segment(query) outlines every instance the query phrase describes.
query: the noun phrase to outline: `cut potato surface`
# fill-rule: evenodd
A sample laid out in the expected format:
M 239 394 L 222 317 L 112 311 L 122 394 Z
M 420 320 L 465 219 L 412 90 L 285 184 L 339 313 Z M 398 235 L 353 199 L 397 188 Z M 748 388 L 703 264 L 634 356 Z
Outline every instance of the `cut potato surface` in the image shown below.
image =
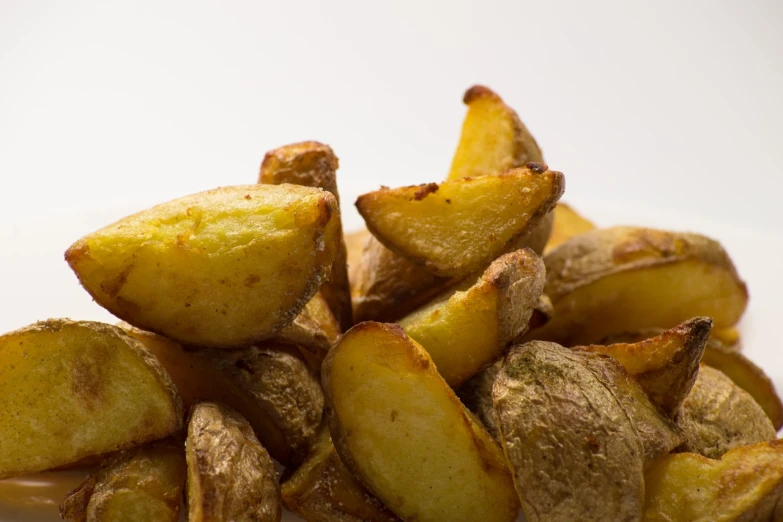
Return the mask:
M 553 211 L 553 227 L 547 244 L 544 253 L 549 252 L 572 237 L 585 233 L 596 228 L 593 222 L 582 216 L 571 206 L 563 202 L 559 202 Z
M 352 328 L 329 354 L 324 362 L 322 379 L 328 400 L 330 429 L 338 453 L 345 464 L 361 482 L 403 520 L 425 522 L 451 520 L 516 521 L 519 505 L 511 477 L 499 447 L 463 406 L 436 370 L 426 351 L 413 341 L 397 326 L 366 322 Z
M 130 324 L 189 344 L 213 347 L 239 347 L 268 337 L 291 322 L 313 296 L 328 275 L 340 244 L 340 218 L 335 196 L 319 189 L 289 185 L 253 185 L 220 188 L 171 201 L 128 217 L 80 239 L 69 248 L 64 256 L 84 287 L 100 305 Z
M 182 402 L 173 383 L 157 361 L 138 342 L 115 327 L 106 324 L 52 319 L 0 336 L 0 472 L 0 478 L 49 469 L 76 462 L 86 457 L 127 448 L 167 436 L 181 428 L 183 415 Z
M 408 335 L 426 349 L 440 374 L 449 385 L 456 388 L 470 377 L 502 356 L 508 343 L 527 328 L 544 286 L 545 276 L 543 262 L 531 250 L 520 250 L 498 257 L 477 279 L 472 278 L 438 297 L 422 308 L 400 320 L 399 324 Z
M 440 276 L 462 277 L 481 269 L 534 229 L 554 206 L 564 191 L 565 179 L 561 173 L 547 170 L 546 166 L 532 163 L 525 168 L 512 170 L 496 176 L 486 176 L 394 189 L 385 188 L 359 197 L 356 205 L 374 236 L 390 249 Z

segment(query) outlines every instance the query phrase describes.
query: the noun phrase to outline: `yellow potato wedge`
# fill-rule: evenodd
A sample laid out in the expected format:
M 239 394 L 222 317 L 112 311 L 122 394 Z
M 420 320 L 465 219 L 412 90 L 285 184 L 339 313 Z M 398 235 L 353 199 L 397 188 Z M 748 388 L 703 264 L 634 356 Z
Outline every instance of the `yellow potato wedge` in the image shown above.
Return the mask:
M 480 85 L 474 85 L 465 92 L 463 101 L 469 108 L 463 124 L 460 140 L 452 162 L 451 168 L 447 179 L 452 180 L 485 175 L 491 175 L 524 165 L 529 162 L 543 162 L 543 156 L 535 140 L 520 120 L 515 111 L 505 104 L 499 95 L 488 88 Z
M 553 226 L 549 240 L 545 247 L 544 254 L 548 253 L 572 237 L 587 232 L 596 228 L 595 224 L 581 215 L 572 206 L 560 201 L 552 212 L 553 216 Z
M 280 489 L 274 464 L 269 455 L 256 438 L 250 425 L 242 416 L 225 406 L 215 403 L 202 402 L 195 405 L 191 410 L 186 443 L 188 522 L 280 522 L 282 514 Z
M 683 402 L 690 392 L 697 378 L 700 362 L 709 338 L 712 322 L 710 318 L 703 317 L 692 319 L 657 335 L 635 343 L 622 343 L 573 347 L 574 350 L 610 355 L 622 365 L 627 372 L 637 380 L 652 402 L 661 408 L 663 412 L 672 417 L 678 412 Z
M 775 438 L 776 432 L 769 418 L 752 397 L 717 369 L 702 364 L 692 390 L 684 402 L 676 420 L 686 440 L 677 450 L 686 452 L 697 453 L 709 458 L 716 459 L 733 448 L 770 440 Z
M 315 141 L 308 141 L 283 146 L 267 152 L 260 167 L 259 183 L 278 185 L 285 183 L 323 189 L 333 194 L 339 205 L 339 195 L 337 190 L 336 171 L 339 165 L 338 158 L 329 146 Z M 343 331 L 353 326 L 351 301 L 347 267 L 346 243 L 341 240 L 335 258 L 329 279 L 323 283 L 320 289 L 338 321 Z M 340 235 L 342 239 L 342 229 Z
M 511 477 L 499 447 L 463 406 L 439 374 L 427 352 L 395 325 L 366 322 L 352 328 L 329 354 L 323 363 L 322 380 L 327 398 L 330 430 L 338 454 L 354 476 L 402 520 L 425 522 L 451 520 L 516 521 L 519 505 Z
M 322 417 L 324 401 L 318 378 L 308 366 L 287 347 L 269 342 L 241 350 L 185 349 L 177 343 L 157 335 L 126 326 L 128 332 L 141 341 L 167 371 L 183 398 L 187 409 L 200 400 L 221 402 L 236 410 L 249 421 L 262 444 L 276 460 L 285 465 L 295 464 L 306 456 L 309 447 L 315 439 Z
M 85 288 L 100 305 L 130 324 L 188 344 L 213 347 L 240 347 L 267 338 L 291 322 L 313 296 L 328 275 L 340 243 L 340 217 L 335 196 L 319 189 L 289 185 L 253 185 L 220 188 L 174 200 L 130 216 L 80 239 L 67 250 L 65 258 Z
M 116 521 L 155 522 L 176 522 L 179 518 L 186 478 L 186 468 L 183 441 L 174 439 L 166 439 L 125 452 L 112 459 L 89 477 L 83 484 L 68 494 L 60 507 L 60 514 L 63 519 L 81 522 L 112 522 Z
M 727 348 L 737 351 L 741 351 L 741 341 L 740 334 L 736 327 L 725 327 L 723 328 L 717 328 L 712 331 L 711 337 L 721 343 Z
M 399 518 L 391 512 L 353 477 L 338 456 L 331 439 L 328 428 L 325 427 L 321 432 L 306 461 L 283 484 L 281 488 L 283 504 L 287 509 L 309 522 L 398 522 Z
M 292 323 L 285 327 L 272 337 L 269 341 L 295 345 L 305 359 L 316 371 L 320 371 L 320 365 L 329 349 L 337 342 L 341 332 L 340 326 L 333 314 L 330 306 L 319 291 L 306 305 Z
M 645 497 L 644 522 L 727 522 L 731 521 L 762 522 L 773 520 L 772 515 L 783 491 L 783 441 L 777 440 L 737 448 L 725 453 L 720 460 L 712 460 L 693 453 L 683 453 L 667 455 L 653 463 L 645 472 Z
M 652 327 L 670 328 L 692 317 L 705 316 L 712 317 L 715 327 L 733 326 L 744 312 L 748 298 L 747 290 L 727 254 L 719 243 L 700 235 L 627 227 L 594 230 L 574 237 L 544 256 L 547 273 L 545 292 L 551 299 L 554 306 L 554 317 L 547 325 L 532 332 L 529 337 L 552 341 L 568 346 L 596 343 L 608 335 Z
M 502 356 L 509 342 L 527 329 L 534 309 L 539 302 L 545 279 L 544 265 L 540 258 L 527 248 L 500 256 L 477 278 L 471 278 L 436 298 L 428 304 L 398 322 L 409 337 L 424 347 L 433 361 L 439 373 L 449 385 L 455 388 Z
M 496 176 L 486 176 L 394 189 L 386 188 L 358 197 L 356 205 L 374 236 L 390 249 L 440 276 L 462 277 L 481 269 L 534 229 L 554 206 L 564 191 L 565 179 L 561 173 L 548 170 L 544 165 L 531 163 L 525 168 L 511 170 Z
M 346 260 L 348 267 L 348 273 L 351 290 L 352 300 L 355 293 L 356 286 L 355 282 L 359 277 L 360 272 L 359 267 L 363 254 L 365 248 L 369 240 L 372 236 L 369 231 L 364 229 L 344 234 L 344 240 L 346 247 Z
M 0 471 L 0 478 L 45 470 L 76 462 L 85 457 L 128 448 L 170 435 L 181 428 L 183 416 L 182 402 L 173 383 L 161 366 L 138 342 L 115 327 L 99 323 L 52 319 L 0 336 Z

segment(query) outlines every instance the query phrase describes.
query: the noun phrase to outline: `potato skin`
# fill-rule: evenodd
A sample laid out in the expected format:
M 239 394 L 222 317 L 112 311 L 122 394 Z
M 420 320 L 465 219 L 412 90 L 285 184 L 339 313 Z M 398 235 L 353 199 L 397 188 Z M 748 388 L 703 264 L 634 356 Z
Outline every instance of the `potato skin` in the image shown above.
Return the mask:
M 220 188 L 174 200 L 127 217 L 76 241 L 66 252 L 65 258 L 84 287 L 101 306 L 133 325 L 190 345 L 236 348 L 268 338 L 293 320 L 327 278 L 340 243 L 340 213 L 334 196 L 319 189 L 289 185 L 251 185 Z
M 186 442 L 188 513 L 188 522 L 218 522 L 226 520 L 256 522 L 279 522 L 282 516 L 280 490 L 273 461 L 257 440 L 248 422 L 233 410 L 216 403 L 198 403 L 191 411 Z
M 333 314 L 329 305 L 326 300 L 319 291 L 307 304 L 300 314 L 288 325 L 273 336 L 269 341 L 273 342 L 294 345 L 313 369 L 319 372 L 322 361 L 328 351 L 337 341 L 341 333 L 340 326 Z
M 683 432 L 685 440 L 677 451 L 697 453 L 709 458 L 716 459 L 731 449 L 774 439 L 776 432 L 770 420 L 761 408 L 749 394 L 737 386 L 720 371 L 702 364 L 694 388 L 684 402 L 676 420 Z
M 51 319 L 0 336 L 0 418 L 5 419 L 0 425 L 0 478 L 49 469 L 77 462 L 89 456 L 125 449 L 170 435 L 182 427 L 183 406 L 174 384 L 158 362 L 137 341 L 114 326 L 95 322 Z M 35 425 L 24 419 L 36 419 Z

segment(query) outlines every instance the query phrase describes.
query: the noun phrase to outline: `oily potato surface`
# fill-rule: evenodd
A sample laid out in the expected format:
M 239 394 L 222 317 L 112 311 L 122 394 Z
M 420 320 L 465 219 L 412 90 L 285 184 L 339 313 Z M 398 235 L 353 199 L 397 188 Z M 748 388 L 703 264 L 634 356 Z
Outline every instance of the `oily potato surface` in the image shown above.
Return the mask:
M 188 344 L 215 347 L 239 347 L 268 337 L 292 321 L 328 276 L 340 242 L 340 217 L 335 197 L 323 190 L 291 185 L 253 185 L 220 188 L 171 201 L 128 217 L 79 239 L 66 251 L 65 258 L 85 288 L 98 303 L 120 318 L 136 326 Z
M 499 447 L 467 411 L 437 372 L 425 350 L 408 338 L 398 326 L 366 322 L 352 328 L 326 358 L 322 371 L 322 379 L 328 400 L 329 426 L 338 454 L 357 479 L 403 520 L 432 521 L 453 520 L 514 521 L 520 508 L 511 477 Z
M 115 327 L 100 323 L 52 319 L 0 336 L 0 471 L 0 478 L 49 469 L 76 462 L 86 457 L 128 448 L 167 436 L 181 428 L 183 413 L 182 402 L 173 383 L 161 366 L 138 342 Z

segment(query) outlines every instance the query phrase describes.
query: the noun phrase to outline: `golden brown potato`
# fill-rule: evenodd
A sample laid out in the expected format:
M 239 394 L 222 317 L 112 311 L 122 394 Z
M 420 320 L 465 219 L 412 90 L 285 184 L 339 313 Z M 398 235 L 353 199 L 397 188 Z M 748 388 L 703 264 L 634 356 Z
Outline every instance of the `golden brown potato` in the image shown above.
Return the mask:
M 187 409 L 200 400 L 221 402 L 236 410 L 250 422 L 262 444 L 276 460 L 286 465 L 298 462 L 306 456 L 309 447 L 314 440 L 321 421 L 324 401 L 318 378 L 306 364 L 285 346 L 269 342 L 240 350 L 185 349 L 175 342 L 157 335 L 126 326 L 128 332 L 142 342 L 168 372 L 180 393 Z
M 699 369 L 699 364 L 709 338 L 712 322 L 710 318 L 703 317 L 692 319 L 652 337 L 633 343 L 618 343 L 606 345 L 593 345 L 574 347 L 576 351 L 585 351 L 610 355 L 622 365 L 626 371 L 636 379 L 654 404 L 658 405 L 666 414 L 673 417 L 679 410 L 695 383 Z
M 565 181 L 561 173 L 547 170 L 545 165 L 531 163 L 525 168 L 512 170 L 496 176 L 485 176 L 393 189 L 386 188 L 358 197 L 356 204 L 370 231 L 388 248 L 440 276 L 461 277 L 481 269 L 533 230 L 550 211 L 564 191 Z
M 437 371 L 426 351 L 395 325 L 366 322 L 352 328 L 329 354 L 323 364 L 322 379 L 329 406 L 330 431 L 340 458 L 357 479 L 403 520 L 425 522 L 450 520 L 515 521 L 520 505 L 500 448 L 465 409 Z
M 76 489 L 68 494 L 60 507 L 60 515 L 64 519 L 82 522 L 144 521 L 155 522 L 176 522 L 179 518 L 185 484 L 186 470 L 183 444 L 181 440 L 167 439 L 125 452 L 110 460 Z
M 339 203 L 339 195 L 337 189 L 336 174 L 339 164 L 338 159 L 330 147 L 314 140 L 282 146 L 266 153 L 260 169 L 259 183 L 279 185 L 285 183 L 323 189 L 333 194 Z M 344 332 L 353 325 L 349 282 L 348 277 L 346 247 L 345 242 L 341 240 L 336 255 L 329 279 L 323 283 L 320 289 Z M 342 239 L 342 230 L 339 235 Z
M 160 365 L 138 342 L 115 327 L 99 323 L 52 319 L 0 336 L 0 471 L 0 478 L 49 469 L 75 462 L 87 456 L 128 448 L 167 436 L 181 428 L 183 415 L 182 402 L 171 380 Z
M 283 505 L 289 510 L 309 522 L 396 522 L 400 520 L 353 477 L 338 456 L 331 439 L 328 428 L 324 427 L 307 459 L 290 477 L 282 486 Z
M 736 327 L 725 327 L 723 328 L 717 328 L 712 330 L 711 338 L 716 340 L 722 344 L 727 348 L 729 348 L 734 351 L 741 351 L 741 341 L 739 332 Z
M 684 402 L 677 418 L 677 423 L 682 429 L 685 440 L 678 451 L 698 453 L 706 457 L 716 459 L 733 448 L 770 440 L 775 438 L 776 432 L 770 420 L 761 408 L 749 394 L 736 385 L 720 371 L 708 366 L 702 365 L 692 390 Z
M 399 321 L 400 325 L 409 337 L 424 347 L 433 361 L 439 373 L 449 385 L 456 388 L 473 375 L 502 356 L 509 342 L 517 336 L 527 330 L 534 308 L 538 304 L 545 278 L 544 265 L 540 258 L 527 248 L 500 256 L 477 278 L 470 278 Z
M 737 448 L 725 453 L 720 460 L 712 460 L 693 453 L 683 453 L 667 455 L 653 463 L 645 472 L 645 499 L 644 522 L 717 522 L 726 521 L 765 522 L 779 519 L 771 517 L 783 490 L 783 441 L 778 440 Z
M 452 162 L 448 180 L 491 175 L 524 165 L 529 162 L 543 162 L 543 157 L 537 143 L 518 117 L 515 111 L 505 104 L 499 96 L 487 87 L 476 85 L 465 91 L 463 101 L 469 108 L 464 121 L 460 140 Z
M 195 405 L 191 410 L 186 443 L 188 522 L 220 522 L 229 520 L 233 522 L 280 522 L 282 509 L 279 483 L 273 461 L 257 439 L 249 423 L 239 414 L 227 407 L 216 403 L 203 402 Z
M 215 347 L 239 347 L 267 338 L 291 322 L 313 296 L 328 275 L 340 243 L 340 217 L 335 196 L 322 190 L 291 185 L 252 185 L 220 188 L 174 200 L 130 216 L 80 239 L 69 248 L 65 257 L 85 288 L 97 302 L 118 317 L 136 326 L 188 344 Z
M 323 296 L 319 291 L 307 304 L 293 322 L 281 330 L 270 339 L 273 342 L 295 345 L 305 359 L 316 371 L 320 371 L 320 365 L 327 352 L 337 341 L 341 332 L 340 326 Z
M 570 346 L 594 343 L 611 334 L 651 327 L 670 328 L 692 317 L 712 316 L 716 328 L 735 324 L 745 310 L 748 297 L 747 290 L 728 256 L 719 243 L 700 235 L 626 227 L 592 230 L 572 238 L 545 256 L 547 275 L 546 293 L 551 299 L 555 308 L 553 320 L 528 336 Z
M 549 240 L 545 248 L 544 253 L 546 254 L 572 237 L 587 232 L 596 228 L 592 222 L 578 213 L 574 208 L 563 202 L 559 202 L 552 212 L 553 216 L 553 226 Z
M 346 247 L 346 260 L 348 267 L 348 273 L 351 290 L 351 295 L 353 299 L 356 287 L 356 281 L 359 277 L 360 272 L 359 267 L 363 254 L 365 248 L 369 240 L 372 236 L 368 230 L 361 229 L 353 232 L 344 234 L 344 240 Z

